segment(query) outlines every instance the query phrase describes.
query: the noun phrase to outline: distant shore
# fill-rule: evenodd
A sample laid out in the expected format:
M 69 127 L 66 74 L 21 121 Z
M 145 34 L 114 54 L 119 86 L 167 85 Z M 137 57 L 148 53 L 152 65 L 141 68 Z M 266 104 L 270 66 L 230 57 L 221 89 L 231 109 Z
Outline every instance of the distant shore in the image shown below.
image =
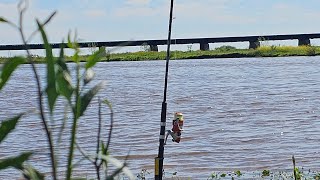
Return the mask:
M 225 58 L 234 58 L 257 57 L 276 57 L 299 56 L 316 56 L 320 55 L 320 46 L 262 46 L 256 49 L 238 49 L 234 47 L 230 46 L 222 46 L 213 50 L 205 51 L 191 51 L 171 51 L 171 55 L 170 59 L 174 60 L 185 59 L 202 59 Z M 104 58 L 100 61 L 136 61 L 159 60 L 166 60 L 166 52 L 164 51 L 159 52 L 149 51 L 140 51 L 138 52 L 116 53 L 109 54 Z M 45 61 L 45 57 L 33 56 L 35 62 L 39 63 L 43 63 Z M 82 61 L 86 61 L 88 55 L 82 55 Z M 0 62 L 4 62 L 8 57 L 0 57 Z M 71 57 L 66 57 L 66 61 L 72 62 Z

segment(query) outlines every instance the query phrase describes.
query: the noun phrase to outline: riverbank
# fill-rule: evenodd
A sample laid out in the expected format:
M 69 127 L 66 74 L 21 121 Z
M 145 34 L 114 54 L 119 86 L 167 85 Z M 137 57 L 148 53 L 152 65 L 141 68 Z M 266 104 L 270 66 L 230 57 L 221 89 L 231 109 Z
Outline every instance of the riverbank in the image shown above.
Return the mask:
M 263 46 L 256 49 L 237 49 L 231 46 L 223 46 L 213 50 L 207 51 L 171 51 L 171 60 L 188 59 L 202 59 L 225 58 L 234 58 L 257 57 L 276 57 L 299 56 L 316 56 L 320 55 L 320 47 L 318 46 Z M 166 60 L 166 52 L 164 51 L 159 52 L 147 51 L 140 51 L 138 52 L 112 53 L 107 55 L 102 61 L 135 61 L 158 60 Z M 40 63 L 44 62 L 44 57 L 34 56 L 34 61 Z M 88 56 L 89 55 L 81 56 L 82 61 L 86 61 Z M 3 62 L 8 58 L 4 57 L 0 57 L 0 62 Z M 72 57 L 66 57 L 66 61 L 72 62 Z

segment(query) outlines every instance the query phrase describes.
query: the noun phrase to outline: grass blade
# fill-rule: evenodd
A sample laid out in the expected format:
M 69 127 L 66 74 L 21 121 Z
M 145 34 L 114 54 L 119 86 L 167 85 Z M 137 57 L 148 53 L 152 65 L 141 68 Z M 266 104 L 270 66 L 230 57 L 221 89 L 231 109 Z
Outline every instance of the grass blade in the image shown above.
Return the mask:
M 11 167 L 13 167 L 19 169 L 23 169 L 22 163 L 23 164 L 27 159 L 28 161 L 29 157 L 33 154 L 30 152 L 26 152 L 28 153 L 23 153 L 20 155 L 16 157 L 7 158 L 5 159 L 0 161 L 0 170 L 5 169 Z
M 0 22 L 8 23 L 9 21 L 2 17 L 0 17 Z
M 60 53 L 59 57 L 57 61 L 58 66 L 61 68 L 62 68 L 62 70 L 69 72 L 70 72 L 66 64 L 64 57 L 64 49 L 62 46 L 60 49 Z M 63 42 L 62 43 L 63 45 Z
M 2 69 L 0 83 L 0 91 L 3 88 L 13 72 L 17 69 L 18 66 L 26 62 L 26 59 L 22 57 L 12 57 L 14 58 L 9 58 L 4 64 Z
M 93 54 L 88 57 L 87 62 L 85 66 L 86 69 L 88 69 L 94 66 L 101 58 L 106 56 L 106 52 L 105 47 L 101 47 L 100 49 Z
M 74 91 L 74 89 L 72 85 L 72 81 L 71 77 L 70 72 L 65 62 L 64 57 L 64 49 L 65 48 L 61 47 L 59 57 L 57 61 L 58 69 L 56 74 L 57 90 L 58 94 L 65 96 L 70 102 L 72 94 Z
M 57 11 L 54 11 L 47 19 L 43 24 L 42 26 L 44 26 L 51 21 L 54 16 L 56 15 Z
M 15 127 L 19 119 L 20 119 L 23 114 L 21 114 L 8 120 L 2 122 L 0 128 L 0 144 L 12 130 L 16 128 Z
M 67 44 L 68 48 L 70 48 L 74 50 L 75 52 L 72 57 L 72 61 L 76 63 L 77 63 L 81 62 L 79 60 L 79 54 L 80 52 L 78 43 L 75 41 L 72 42 L 71 39 L 71 33 L 69 32 L 68 36 L 68 40 Z M 76 38 L 76 34 L 74 38 L 75 40 Z
M 49 23 L 53 17 L 54 17 L 57 12 L 55 10 L 47 19 L 42 25 L 42 27 Z M 39 32 L 38 28 L 37 30 L 36 30 L 32 33 L 31 34 L 28 38 L 26 42 L 28 42 L 35 36 L 33 35 L 37 35 L 35 34 Z
M 57 92 L 63 96 L 64 96 L 70 101 L 71 101 L 71 97 L 74 91 L 74 89 L 71 82 L 71 78 L 70 74 L 66 71 L 59 69 L 57 72 L 56 76 L 57 86 Z
M 42 37 L 46 51 L 47 72 L 47 89 L 46 89 L 48 100 L 50 112 L 52 114 L 54 106 L 55 103 L 58 96 L 58 94 L 56 88 L 56 81 L 54 65 L 55 61 L 53 56 L 52 53 L 52 49 L 49 43 L 45 32 L 43 28 L 43 25 L 40 24 L 38 20 L 37 19 L 37 24 L 42 36 Z
M 32 167 L 30 166 L 26 166 L 28 167 L 24 167 L 23 172 L 23 174 L 26 179 L 35 180 L 43 180 L 45 179 L 43 174 L 38 171 Z
M 101 89 L 102 89 L 104 83 L 100 83 L 94 87 L 85 94 L 80 98 L 80 107 L 81 105 L 80 110 L 79 117 L 83 115 L 83 114 L 87 108 L 87 107 L 93 98 L 99 91 Z

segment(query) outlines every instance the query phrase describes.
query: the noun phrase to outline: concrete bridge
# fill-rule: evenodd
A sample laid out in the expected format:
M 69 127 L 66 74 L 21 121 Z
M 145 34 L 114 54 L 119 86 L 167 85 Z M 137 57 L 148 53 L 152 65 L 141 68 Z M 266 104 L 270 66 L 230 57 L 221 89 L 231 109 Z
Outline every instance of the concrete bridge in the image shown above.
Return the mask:
M 200 44 L 200 50 L 209 50 L 210 48 L 209 43 L 217 43 L 240 42 L 249 42 L 249 47 L 254 49 L 260 46 L 261 41 L 286 40 L 298 40 L 298 46 L 305 45 L 310 45 L 310 39 L 320 38 L 320 33 L 314 33 L 312 34 L 298 34 L 276 35 L 250 36 L 230 37 L 201 38 L 177 39 L 172 39 L 171 42 L 173 44 Z M 99 42 L 83 42 L 79 43 L 80 48 L 105 47 L 128 46 L 145 46 L 145 45 L 149 46 L 151 51 L 158 51 L 158 46 L 168 44 L 166 39 L 161 40 L 148 40 L 126 41 L 121 41 Z M 21 44 L 17 45 L 0 45 L 0 50 L 23 50 L 25 49 L 24 45 Z M 43 44 L 29 44 L 28 47 L 30 49 L 44 49 Z M 66 43 L 55 43 L 51 44 L 52 48 L 59 48 L 62 46 L 67 47 Z

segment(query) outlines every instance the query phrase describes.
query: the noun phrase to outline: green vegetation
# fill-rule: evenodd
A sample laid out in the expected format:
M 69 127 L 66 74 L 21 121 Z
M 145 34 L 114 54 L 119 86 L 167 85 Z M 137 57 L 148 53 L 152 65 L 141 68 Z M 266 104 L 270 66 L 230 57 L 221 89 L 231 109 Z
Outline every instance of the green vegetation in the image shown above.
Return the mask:
M 300 46 L 296 47 L 290 46 L 263 46 L 256 49 L 237 49 L 231 46 L 222 46 L 214 50 L 206 51 L 171 51 L 171 59 L 195 59 L 218 58 L 231 58 L 254 57 L 274 57 L 295 56 L 311 56 L 320 55 L 320 47 L 312 46 Z M 108 58 L 104 59 L 107 61 L 127 61 L 150 60 L 164 60 L 166 56 L 166 52 L 162 52 L 140 51 L 142 52 L 125 53 L 109 54 Z
M 268 170 L 263 170 L 262 175 L 263 176 L 270 176 L 270 171 Z
M 320 173 L 315 171 L 309 170 L 311 169 L 304 170 L 304 168 L 300 168 L 296 167 L 296 161 L 294 156 L 292 156 L 293 170 L 293 171 L 290 170 L 286 171 L 282 171 L 270 172 L 272 171 L 266 169 L 261 172 L 262 171 L 256 171 L 252 172 L 244 171 L 237 170 L 232 172 L 212 172 L 208 178 L 207 179 L 207 180 L 220 179 L 227 179 L 225 180 L 232 179 L 283 179 L 289 179 L 300 180 L 304 179 L 309 180 L 314 179 L 319 180 L 320 178 Z
M 196 59 L 219 58 L 232 58 L 255 57 L 275 57 L 298 56 L 315 56 L 320 55 L 320 47 L 316 46 L 262 46 L 256 49 L 237 49 L 232 46 L 222 46 L 213 50 L 207 51 L 191 51 L 190 49 L 187 51 L 171 51 L 171 60 L 188 59 Z M 107 56 L 102 57 L 101 61 L 134 61 L 157 60 L 165 60 L 166 56 L 166 51 L 156 52 L 150 51 L 146 46 L 142 46 L 142 51 L 137 52 L 115 53 L 107 53 Z M 44 57 L 32 56 L 34 63 L 44 63 Z M 85 55 L 78 58 L 82 61 L 87 61 L 89 56 L 90 55 Z M 65 56 L 65 60 L 68 62 L 73 62 L 72 57 Z M 0 58 L 0 62 L 4 62 L 7 58 L 4 57 Z
M 37 104 L 38 121 L 46 135 L 47 144 L 45 143 L 43 149 L 49 149 L 47 153 L 49 157 L 48 165 L 50 165 L 51 170 L 46 176 L 51 176 L 51 179 L 55 180 L 64 178 L 58 172 L 58 168 L 62 163 L 58 160 L 63 158 L 67 160 L 67 166 L 63 168 L 65 179 L 69 180 L 74 179 L 74 167 L 83 164 L 80 162 L 74 163 L 76 151 L 82 155 L 82 160 L 85 159 L 92 163 L 92 168 L 96 173 L 96 179 L 114 179 L 122 172 L 131 179 L 135 179 L 132 173 L 127 169 L 126 164 L 119 161 L 111 156 L 109 150 L 113 125 L 113 112 L 111 104 L 106 100 L 102 100 L 98 99 L 98 105 L 97 112 L 99 119 L 96 121 L 98 129 L 96 133 L 95 152 L 86 152 L 78 145 L 77 141 L 79 119 L 85 116 L 86 109 L 96 97 L 98 93 L 103 87 L 103 82 L 91 85 L 94 78 L 94 73 L 92 69 L 101 58 L 106 56 L 105 49 L 101 48 L 97 51 L 86 57 L 86 62 L 84 65 L 80 64 L 80 59 L 79 55 L 80 51 L 76 41 L 71 41 L 70 33 L 68 36 L 68 48 L 73 49 L 74 55 L 69 60 L 76 64 L 75 73 L 71 73 L 71 69 L 66 62 L 63 48 L 60 49 L 60 56 L 54 57 L 44 28 L 51 20 L 57 12 L 52 13 L 43 24 L 36 20 L 37 27 L 30 37 L 26 38 L 22 24 L 22 20 L 27 9 L 27 3 L 23 0 L 18 4 L 18 9 L 20 14 L 19 23 L 15 24 L 5 18 L 0 16 L 0 23 L 5 23 L 18 31 L 21 38 L 26 49 L 27 57 L 15 57 L 3 59 L 3 65 L 0 74 L 0 91 L 4 88 L 13 72 L 18 69 L 21 64 L 26 63 L 30 63 L 34 76 L 34 83 L 36 84 L 37 90 L 34 95 L 37 96 L 36 104 Z M 40 180 L 45 179 L 46 175 L 28 164 L 28 160 L 33 156 L 34 152 L 22 152 L 19 156 L 6 157 L 0 158 L 0 171 L 9 168 L 14 168 L 20 171 L 24 179 Z M 31 55 L 28 45 L 28 40 L 32 38 L 36 33 L 41 35 L 46 52 L 46 57 L 41 59 L 41 62 L 46 64 L 46 73 L 44 78 L 40 76 L 34 62 L 39 58 Z M 20 122 L 24 115 L 31 112 L 25 112 L 1 121 L 0 130 L 0 143 L 6 141 L 6 137 L 11 133 Z M 103 103 L 110 111 L 110 127 L 108 128 L 109 136 L 106 138 L 101 137 L 103 119 L 101 111 Z M 65 118 L 61 119 L 55 118 L 60 112 L 56 111 L 56 104 L 57 98 L 65 103 Z M 68 154 L 63 157 L 55 151 L 63 146 L 68 149 Z M 60 125 L 58 136 L 53 136 L 52 132 L 55 127 L 53 122 L 59 122 Z M 61 143 L 62 135 L 70 138 L 68 142 L 64 144 Z M 107 172 L 109 166 L 114 166 L 114 171 Z M 41 83 L 39 79 L 45 79 L 46 83 Z M 66 122 L 72 126 L 67 130 Z M 72 119 L 67 122 L 68 116 Z
M 195 59 L 218 58 L 230 58 L 253 57 L 274 57 L 295 56 L 311 56 L 320 55 L 320 47 L 312 46 L 299 46 L 295 47 L 291 46 L 263 46 L 256 49 L 237 49 L 231 46 L 222 46 L 214 50 L 206 51 L 171 51 L 171 59 Z M 166 57 L 166 52 L 162 52 L 140 51 L 142 52 L 125 53 L 109 54 L 108 58 L 104 59 L 107 61 L 127 61 L 150 60 L 164 60 Z
M 271 57 L 290 56 L 311 56 L 320 55 L 320 47 L 314 46 L 300 46 L 296 47 L 290 46 L 261 46 L 263 47 L 259 47 L 256 51 L 256 55 L 258 56 L 265 57 Z
M 241 171 L 241 175 L 239 175 L 237 171 L 231 172 L 212 172 L 207 178 L 207 180 L 221 179 L 221 180 L 242 179 L 274 179 L 279 180 L 277 179 L 300 180 L 305 180 L 320 179 L 320 173 L 313 172 L 310 170 L 303 171 L 303 167 L 302 170 L 298 170 L 300 174 L 295 174 L 291 172 L 287 171 L 278 171 L 272 172 L 269 170 L 257 171 L 251 172 L 245 171 Z
M 26 8 L 21 2 L 18 7 L 20 14 L 19 25 L 14 24 L 10 21 L 0 16 L 0 23 L 6 23 L 18 31 L 26 48 L 27 57 L 23 57 L 1 58 L 3 64 L 0 74 L 0 91 L 5 87 L 13 72 L 18 69 L 21 64 L 26 63 L 30 64 L 35 77 L 34 82 L 38 88 L 34 95 L 37 96 L 37 112 L 39 116 L 39 124 L 41 124 L 46 135 L 48 148 L 49 149 L 47 153 L 50 159 L 51 172 L 46 174 L 55 180 L 62 179 L 58 174 L 59 154 L 54 149 L 59 149 L 61 137 L 66 134 L 63 132 L 72 132 L 66 136 L 70 137 L 68 144 L 62 145 L 67 148 L 69 152 L 66 158 L 68 163 L 64 170 L 66 179 L 74 179 L 73 173 L 75 164 L 73 161 L 75 152 L 81 153 L 83 157 L 92 163 L 92 167 L 96 172 L 96 179 L 114 179 L 122 172 L 131 179 L 135 178 L 127 168 L 125 163 L 121 163 L 110 155 L 109 148 L 113 126 L 113 110 L 109 101 L 98 99 L 99 104 L 97 109 L 98 119 L 97 121 L 98 131 L 96 135 L 96 147 L 95 152 L 87 153 L 78 145 L 76 136 L 79 119 L 84 116 L 87 108 L 97 96 L 98 92 L 102 89 L 104 83 L 98 83 L 89 88 L 94 77 L 94 73 L 92 69 L 101 59 L 108 61 L 115 61 L 158 60 L 165 59 L 165 52 L 151 52 L 147 49 L 143 52 L 115 54 L 107 54 L 104 47 L 88 56 L 79 56 L 80 50 L 76 41 L 72 41 L 69 33 L 68 39 L 68 48 L 73 49 L 74 55 L 66 58 L 62 47 L 58 57 L 54 57 L 50 46 L 47 39 L 47 35 L 44 28 L 51 20 L 54 16 L 55 12 L 42 23 L 37 20 L 37 28 L 35 32 L 40 34 L 46 49 L 46 56 L 42 57 L 32 56 L 28 47 L 28 39 L 23 32 L 22 21 Z M 310 56 L 319 55 L 320 51 L 319 47 L 306 46 L 296 47 L 292 47 L 264 46 L 254 50 L 237 49 L 230 46 L 223 46 L 211 51 L 193 51 L 189 50 L 188 52 L 177 51 L 171 52 L 172 59 L 187 59 L 237 57 L 301 56 L 306 55 Z M 33 167 L 27 164 L 34 152 L 23 152 L 19 155 L 0 159 L 0 171 L 9 168 L 14 168 L 20 171 L 25 179 L 35 179 L 40 180 L 45 179 L 45 174 L 41 172 Z M 262 171 L 259 176 L 267 176 L 273 178 L 280 177 L 300 179 L 310 176 L 319 180 L 320 174 L 309 171 L 306 173 L 296 167 L 294 155 L 293 158 L 293 173 L 288 175 L 282 172 L 275 174 L 271 174 L 269 170 Z M 10 134 L 20 122 L 23 116 L 31 112 L 24 112 L 1 121 L 0 130 L 0 143 L 4 142 Z M 65 102 L 68 113 L 72 116 L 71 129 L 66 130 L 67 118 L 61 119 L 54 119 L 56 111 L 56 102 L 58 98 Z M 105 139 L 101 138 L 102 124 L 102 117 L 101 110 L 103 103 L 110 111 L 110 121 L 109 136 Z M 226 178 L 230 179 L 239 178 L 246 176 L 245 172 L 238 170 L 231 173 L 219 173 L 213 172 L 208 179 Z M 59 127 L 59 135 L 56 137 L 52 135 L 53 126 L 48 121 L 61 121 L 61 127 Z M 46 64 L 46 72 L 45 77 L 40 77 L 38 71 L 35 67 L 35 63 L 41 63 Z M 66 62 L 70 61 L 76 64 L 75 73 L 72 73 Z M 138 176 L 141 179 L 146 179 L 146 175 L 150 173 L 144 168 Z M 106 169 L 111 165 L 115 166 L 114 171 L 110 172 Z M 47 81 L 41 84 L 40 79 L 44 79 Z M 178 172 L 174 172 L 172 176 L 176 177 Z M 86 61 L 85 65 L 80 64 L 81 61 Z M 46 84 L 44 88 L 42 84 Z
M 225 52 L 229 51 L 233 51 L 236 50 L 236 47 L 225 45 L 217 48 L 214 49 L 217 51 Z
M 239 177 L 243 174 L 240 172 L 242 171 L 238 170 L 234 172 L 236 173 L 235 174 Z

